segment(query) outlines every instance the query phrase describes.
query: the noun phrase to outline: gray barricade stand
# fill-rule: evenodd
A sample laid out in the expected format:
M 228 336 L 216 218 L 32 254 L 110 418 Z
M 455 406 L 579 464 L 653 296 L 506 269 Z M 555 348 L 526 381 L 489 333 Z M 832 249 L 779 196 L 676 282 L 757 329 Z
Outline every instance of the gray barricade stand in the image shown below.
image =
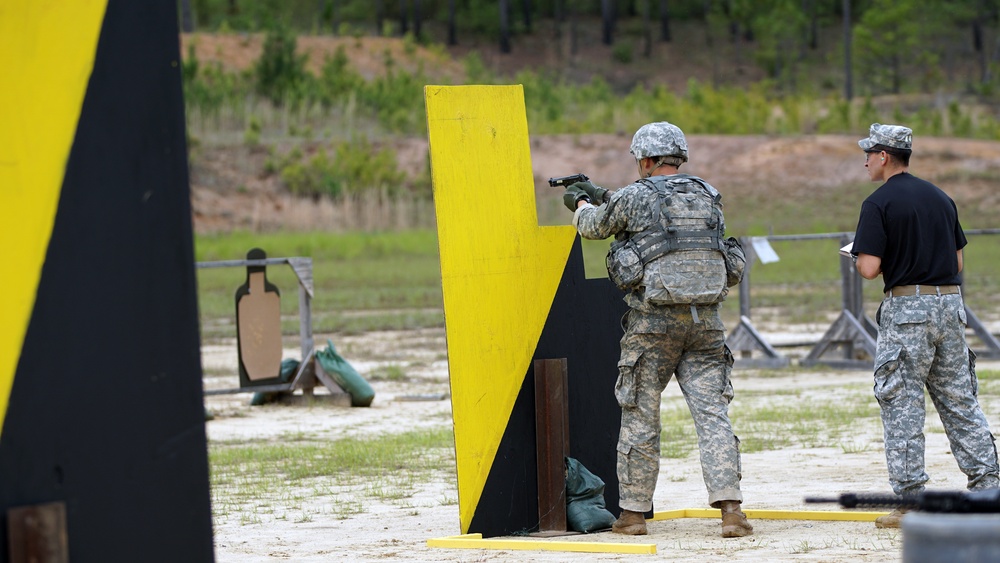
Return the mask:
M 743 278 L 739 284 L 740 322 L 730 333 L 727 338 L 727 344 L 735 356 L 735 367 L 749 367 L 780 368 L 789 365 L 789 360 L 778 353 L 774 348 L 756 329 L 753 325 L 750 316 L 750 274 L 757 255 L 749 237 L 741 237 L 740 242 L 746 255 L 746 263 Z M 754 357 L 753 353 L 759 353 L 758 357 Z
M 877 325 L 865 315 L 863 308 L 862 289 L 862 279 L 851 258 L 840 256 L 840 263 L 842 282 L 842 311 L 808 355 L 800 361 L 800 365 L 807 366 L 822 364 L 841 369 L 863 369 L 872 367 L 876 353 Z M 852 242 L 852 237 L 844 232 L 839 240 L 842 247 Z M 825 354 L 838 349 L 842 351 L 841 358 L 825 358 Z
M 842 311 L 806 357 L 799 361 L 799 365 L 808 366 L 821 364 L 840 369 L 870 369 L 875 359 L 878 327 L 865 313 L 863 306 L 863 281 L 851 258 L 840 256 L 842 284 Z M 735 367 L 764 367 L 775 368 L 787 366 L 790 362 L 777 351 L 755 328 L 750 317 L 750 272 L 757 256 L 750 237 L 740 237 L 747 256 L 745 275 L 739 286 L 740 308 L 740 322 L 728 335 L 727 344 L 736 356 Z M 981 358 L 1000 359 L 1000 343 L 966 304 L 967 324 L 983 345 L 974 351 Z M 826 234 L 769 236 L 769 240 L 801 240 L 839 238 L 841 247 L 852 241 L 854 233 L 830 233 Z M 966 235 L 1000 234 L 1000 229 L 967 230 Z

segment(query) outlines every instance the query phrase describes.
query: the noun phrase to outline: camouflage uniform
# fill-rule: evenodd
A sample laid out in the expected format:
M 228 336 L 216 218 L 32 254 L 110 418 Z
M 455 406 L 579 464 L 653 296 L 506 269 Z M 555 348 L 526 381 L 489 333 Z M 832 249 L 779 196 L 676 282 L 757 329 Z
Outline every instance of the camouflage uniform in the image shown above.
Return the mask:
M 695 318 L 690 305 L 653 305 L 643 302 L 642 288 L 626 293 L 625 300 L 630 307 L 621 344 L 621 355 L 615 392 L 622 409 L 621 429 L 618 446 L 618 476 L 620 484 L 620 508 L 642 513 L 651 510 L 653 494 L 659 470 L 661 421 L 660 416 L 661 393 L 674 373 L 692 414 L 698 436 L 702 468 L 711 506 L 716 507 L 723 501 L 741 501 L 739 441 L 733 433 L 728 415 L 728 406 L 734 395 L 730 377 L 733 358 L 725 343 L 725 334 L 718 304 L 697 305 Z M 638 182 L 617 190 L 602 206 L 584 205 L 575 212 L 573 223 L 584 238 L 601 239 L 614 235 L 619 239 L 644 230 L 656 220 L 657 196 L 652 189 Z
M 957 463 L 968 478 L 968 489 L 973 490 L 999 487 L 997 455 L 992 434 L 977 399 L 977 380 L 974 369 L 974 354 L 968 349 L 965 338 L 966 312 L 961 294 L 939 295 L 887 296 L 880 308 L 874 392 L 880 405 L 884 429 L 886 456 L 891 487 L 898 494 L 920 493 L 928 479 L 924 463 L 925 386 L 939 414 Z
M 852 253 L 878 256 L 886 294 L 877 314 L 879 327 L 874 378 L 874 394 L 879 403 L 884 429 L 885 449 L 890 485 L 897 494 L 921 493 L 929 478 L 925 470 L 925 387 L 938 412 L 959 468 L 968 476 L 968 488 L 974 490 L 1000 487 L 997 453 L 989 425 L 978 402 L 975 357 L 965 341 L 966 312 L 959 288 L 961 281 L 956 253 L 967 243 L 953 201 L 937 187 L 909 174 L 905 160 L 900 168 L 871 177 L 885 182 L 863 204 Z M 868 137 L 857 142 L 865 153 L 886 153 L 908 157 L 912 150 L 912 132 L 908 127 L 873 123 Z

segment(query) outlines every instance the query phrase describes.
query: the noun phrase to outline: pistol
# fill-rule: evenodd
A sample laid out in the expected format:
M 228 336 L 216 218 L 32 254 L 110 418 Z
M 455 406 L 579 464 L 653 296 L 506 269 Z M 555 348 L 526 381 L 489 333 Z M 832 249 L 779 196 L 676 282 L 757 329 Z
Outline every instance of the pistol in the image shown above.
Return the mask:
M 589 177 L 582 173 L 577 173 L 577 174 L 560 177 L 549 178 L 548 182 L 550 187 L 566 187 L 575 183 L 589 181 Z

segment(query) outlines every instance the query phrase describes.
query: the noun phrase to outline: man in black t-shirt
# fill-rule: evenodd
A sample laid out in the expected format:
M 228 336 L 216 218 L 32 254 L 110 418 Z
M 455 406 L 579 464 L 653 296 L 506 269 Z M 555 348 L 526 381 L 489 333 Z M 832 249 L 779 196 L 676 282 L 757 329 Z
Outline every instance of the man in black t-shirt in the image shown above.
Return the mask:
M 954 201 L 936 186 L 908 173 L 913 132 L 907 127 L 874 123 L 868 138 L 858 141 L 866 156 L 865 165 L 871 181 L 884 183 L 863 202 L 852 250 L 858 271 L 867 280 L 883 277 L 885 297 L 876 316 L 879 328 L 873 390 L 881 408 L 890 485 L 897 494 L 921 493 L 929 478 L 925 471 L 924 455 L 925 387 L 938 411 L 956 461 L 967 478 L 970 491 L 1000 487 L 997 453 L 992 435 L 977 398 L 978 384 L 974 369 L 975 356 L 965 342 L 966 313 L 960 289 L 963 253 L 967 241 L 959 221 Z M 897 510 L 876 520 L 876 527 L 897 527 L 905 511 Z

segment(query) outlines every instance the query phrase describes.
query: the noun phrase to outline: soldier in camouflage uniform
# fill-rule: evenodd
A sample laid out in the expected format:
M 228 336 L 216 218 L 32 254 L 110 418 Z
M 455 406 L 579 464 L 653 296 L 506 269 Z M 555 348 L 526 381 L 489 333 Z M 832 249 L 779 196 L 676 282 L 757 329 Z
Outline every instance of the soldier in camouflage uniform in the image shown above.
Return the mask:
M 907 172 L 912 148 L 912 131 L 904 126 L 872 124 L 869 137 L 857 143 L 866 154 L 865 166 L 871 181 L 883 184 L 863 202 L 852 251 L 858 271 L 867 280 L 883 276 L 885 297 L 876 316 L 879 327 L 873 389 L 881 409 L 888 472 L 891 486 L 896 494 L 920 493 L 928 480 L 924 460 L 925 386 L 938 412 L 960 470 L 967 475 L 970 491 L 1000 487 L 997 450 L 985 416 L 978 402 L 974 355 L 965 341 L 966 313 L 960 289 L 964 247 L 967 241 L 958 219 L 955 202 L 939 188 Z M 898 527 L 905 511 L 897 510 L 876 520 L 877 527 Z
M 728 406 L 734 395 L 730 379 L 733 357 L 725 343 L 725 331 L 717 302 L 704 304 L 653 305 L 645 300 L 643 286 L 627 292 L 624 298 L 630 309 L 626 317 L 615 393 L 622 410 L 617 467 L 622 513 L 611 529 L 616 533 L 639 535 L 648 533 L 643 513 L 650 511 L 660 463 L 661 393 L 674 374 L 691 411 L 698 437 L 702 468 L 710 506 L 722 509 L 722 537 L 743 537 L 753 532 L 740 507 L 743 498 L 740 487 L 741 467 L 738 438 L 734 435 L 728 415 Z M 582 238 L 603 239 L 613 235 L 620 241 L 645 230 L 657 219 L 658 195 L 642 179 L 612 193 L 586 182 L 567 187 L 563 203 L 575 212 L 573 222 Z M 636 159 L 641 178 L 678 175 L 678 167 L 689 159 L 686 141 L 680 129 L 668 122 L 643 125 L 634 136 L 630 151 Z

